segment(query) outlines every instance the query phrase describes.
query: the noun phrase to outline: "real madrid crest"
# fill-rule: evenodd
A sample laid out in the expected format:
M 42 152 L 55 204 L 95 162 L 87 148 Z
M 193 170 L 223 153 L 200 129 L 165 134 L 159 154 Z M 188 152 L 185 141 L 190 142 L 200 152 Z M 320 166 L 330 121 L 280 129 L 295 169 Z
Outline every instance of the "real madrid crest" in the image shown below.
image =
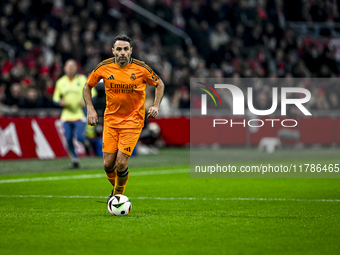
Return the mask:
M 135 80 L 136 78 L 135 73 L 132 73 L 130 78 L 131 80 Z

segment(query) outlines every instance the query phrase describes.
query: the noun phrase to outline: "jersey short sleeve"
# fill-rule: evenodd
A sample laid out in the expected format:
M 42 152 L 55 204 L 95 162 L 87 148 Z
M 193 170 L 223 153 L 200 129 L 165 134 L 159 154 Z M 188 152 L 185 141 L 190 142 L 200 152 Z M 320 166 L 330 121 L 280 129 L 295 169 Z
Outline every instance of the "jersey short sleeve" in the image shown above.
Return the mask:
M 87 79 L 87 84 L 91 87 L 95 87 L 97 84 L 102 78 L 102 66 L 99 64 L 91 73 Z
M 144 70 L 145 78 L 145 82 L 150 86 L 156 86 L 158 83 L 160 79 L 158 75 L 147 65 L 146 64 Z

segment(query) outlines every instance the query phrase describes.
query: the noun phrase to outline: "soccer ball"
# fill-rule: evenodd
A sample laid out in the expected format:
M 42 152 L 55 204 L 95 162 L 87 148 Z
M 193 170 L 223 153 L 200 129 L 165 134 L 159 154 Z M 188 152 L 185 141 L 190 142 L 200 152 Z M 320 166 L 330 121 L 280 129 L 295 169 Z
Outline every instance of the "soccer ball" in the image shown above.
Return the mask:
M 107 204 L 108 208 L 108 210 L 112 215 L 119 216 L 125 216 L 129 214 L 131 210 L 132 206 L 132 205 L 128 197 L 124 195 L 118 194 L 113 196 L 112 196 L 109 200 Z

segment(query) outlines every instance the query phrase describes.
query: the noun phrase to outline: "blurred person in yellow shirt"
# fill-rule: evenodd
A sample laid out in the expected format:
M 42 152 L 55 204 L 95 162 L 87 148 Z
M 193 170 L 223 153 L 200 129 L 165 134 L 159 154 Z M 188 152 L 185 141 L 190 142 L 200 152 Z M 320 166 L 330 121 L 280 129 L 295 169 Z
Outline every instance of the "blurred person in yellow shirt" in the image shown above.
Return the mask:
M 62 120 L 65 134 L 69 150 L 71 154 L 72 159 L 72 163 L 70 164 L 70 168 L 79 168 L 79 161 L 73 141 L 74 138 L 85 145 L 85 126 L 86 126 L 84 110 L 85 103 L 84 102 L 82 93 L 85 82 L 86 84 L 86 79 L 85 75 L 78 74 L 78 69 L 76 61 L 72 59 L 66 61 L 64 68 L 64 73 L 66 74 L 57 80 L 55 90 L 53 96 L 53 102 L 63 108 L 60 119 Z

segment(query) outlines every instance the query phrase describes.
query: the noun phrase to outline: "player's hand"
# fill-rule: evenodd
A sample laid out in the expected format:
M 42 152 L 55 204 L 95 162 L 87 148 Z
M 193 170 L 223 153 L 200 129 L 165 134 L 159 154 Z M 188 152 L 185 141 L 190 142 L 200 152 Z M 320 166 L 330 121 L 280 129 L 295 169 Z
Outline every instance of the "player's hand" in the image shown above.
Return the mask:
M 87 116 L 87 121 L 89 125 L 94 126 L 97 124 L 98 120 L 97 112 L 93 109 L 88 110 L 90 109 L 88 109 Z
M 159 115 L 158 114 L 159 107 L 153 106 L 149 108 L 147 117 L 150 118 L 155 118 Z

